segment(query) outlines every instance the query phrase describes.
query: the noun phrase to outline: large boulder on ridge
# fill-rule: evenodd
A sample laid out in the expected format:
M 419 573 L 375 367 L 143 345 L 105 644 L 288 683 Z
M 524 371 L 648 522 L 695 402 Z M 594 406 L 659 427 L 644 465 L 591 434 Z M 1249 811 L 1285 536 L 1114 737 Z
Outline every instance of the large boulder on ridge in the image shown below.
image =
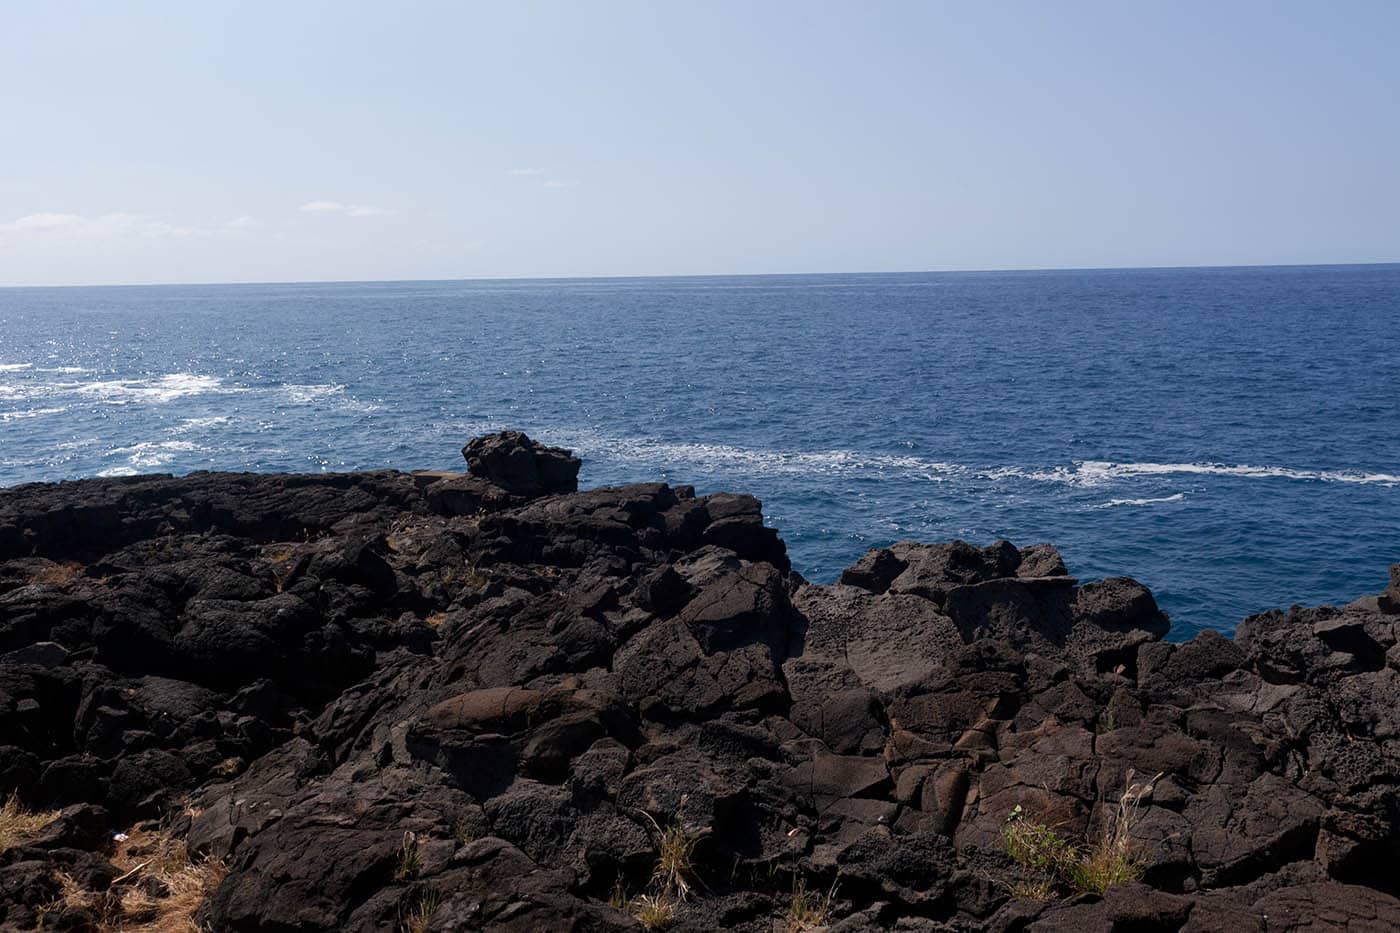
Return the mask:
M 470 474 L 488 480 L 514 494 L 529 497 L 558 493 L 577 492 L 577 479 L 581 461 L 568 450 L 538 444 L 522 432 L 504 431 L 472 439 L 462 450 Z

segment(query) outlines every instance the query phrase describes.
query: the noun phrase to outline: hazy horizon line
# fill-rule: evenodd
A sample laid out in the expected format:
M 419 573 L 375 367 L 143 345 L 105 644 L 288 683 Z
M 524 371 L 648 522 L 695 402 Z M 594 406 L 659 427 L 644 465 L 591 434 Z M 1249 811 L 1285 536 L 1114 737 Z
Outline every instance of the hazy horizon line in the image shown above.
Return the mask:
M 249 287 L 279 285 L 348 285 L 474 282 L 561 282 L 659 279 L 761 278 L 835 276 L 970 275 L 978 274 L 1220 270 L 1248 269 L 1337 268 L 1400 265 L 1400 259 L 1342 262 L 1304 263 L 1251 263 L 1184 265 L 1142 265 L 954 268 L 938 269 L 809 271 L 746 273 L 659 273 L 569 274 L 526 276 L 476 276 L 425 278 L 309 279 L 282 279 L 226 281 L 116 282 L 73 284 L 16 284 L 0 283 L 0 290 L 51 289 L 217 287 Z

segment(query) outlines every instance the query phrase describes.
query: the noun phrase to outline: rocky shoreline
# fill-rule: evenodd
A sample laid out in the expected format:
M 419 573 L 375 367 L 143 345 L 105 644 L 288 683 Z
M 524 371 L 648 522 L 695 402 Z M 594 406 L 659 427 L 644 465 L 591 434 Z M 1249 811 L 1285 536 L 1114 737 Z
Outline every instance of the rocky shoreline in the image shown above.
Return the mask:
M 1146 588 L 1126 577 L 1079 584 L 1050 545 L 899 544 L 867 553 L 833 585 L 811 585 L 794 572 L 754 498 L 651 483 L 576 492 L 578 460 L 509 432 L 471 442 L 468 473 L 226 474 L 87 480 L 0 490 L 0 791 L 17 828 L 0 832 L 0 929 L 172 929 L 180 914 L 213 931 L 730 929 L 735 930 L 1276 930 L 1400 929 L 1400 564 L 1383 594 L 1342 607 L 1277 609 L 1242 621 L 1232 640 L 1209 631 L 1182 645 L 1161 641 L 1170 626 Z M 169 849 L 134 850 L 129 840 L 152 838 L 208 870 L 189 892 L 151 866 Z

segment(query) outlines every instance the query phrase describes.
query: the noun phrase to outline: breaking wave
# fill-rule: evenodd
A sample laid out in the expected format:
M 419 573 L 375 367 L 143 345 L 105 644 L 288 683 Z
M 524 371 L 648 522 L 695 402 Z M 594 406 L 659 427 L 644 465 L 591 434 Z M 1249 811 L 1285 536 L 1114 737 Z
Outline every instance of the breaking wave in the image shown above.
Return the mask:
M 602 454 L 611 459 L 669 466 L 690 466 L 713 472 L 739 471 L 759 475 L 790 475 L 807 473 L 872 478 L 893 474 L 939 482 L 962 477 L 989 481 L 1026 480 L 1089 488 L 1138 478 L 1180 475 L 1199 475 L 1254 479 L 1280 479 L 1392 486 L 1400 484 L 1400 474 L 1345 470 L 1315 470 L 1273 466 L 1231 465 L 1216 463 L 1122 463 L 1106 461 L 1075 461 L 1072 466 L 1035 467 L 984 467 L 927 459 L 909 455 L 869 453 L 854 450 L 798 451 L 751 448 L 719 444 L 675 443 L 654 439 L 565 432 L 540 432 L 552 442 Z M 1115 504 L 1140 504 L 1135 500 L 1114 500 Z M 1172 498 L 1148 501 L 1177 501 Z
M 149 380 L 113 380 L 61 386 L 55 388 L 70 388 L 76 394 L 92 397 L 114 404 L 124 404 L 131 401 L 168 402 L 180 398 L 217 393 L 221 394 L 245 391 L 242 387 L 227 387 L 218 377 L 188 373 L 172 373 Z
M 1276 479 L 1386 485 L 1400 484 L 1400 474 L 1347 470 L 1323 470 L 1301 469 L 1279 466 L 1233 465 L 1214 462 L 1190 463 L 1123 463 L 1104 461 L 1078 461 L 1072 468 L 1058 467 L 1045 471 L 1029 471 L 1013 468 L 997 472 L 1001 475 L 1018 475 L 1029 479 L 1061 483 L 1074 486 L 1092 487 L 1123 479 L 1180 475 L 1199 475 L 1254 479 Z

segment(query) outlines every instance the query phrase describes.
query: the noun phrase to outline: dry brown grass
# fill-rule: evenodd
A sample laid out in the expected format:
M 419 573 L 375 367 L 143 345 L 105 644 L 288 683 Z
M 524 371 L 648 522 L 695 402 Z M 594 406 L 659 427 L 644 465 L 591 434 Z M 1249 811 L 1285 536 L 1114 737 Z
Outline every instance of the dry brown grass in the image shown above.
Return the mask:
M 57 586 L 64 586 L 71 583 L 83 575 L 84 569 L 83 565 L 72 561 L 50 564 L 30 574 L 28 578 L 30 584 L 39 584 Z
M 1008 887 L 1013 898 L 1037 901 L 1049 901 L 1055 896 L 1055 885 L 1053 879 L 1043 877 L 1035 880 L 1028 879 L 1015 882 Z
M 644 894 L 634 898 L 630 905 L 631 913 L 646 930 L 662 930 L 672 925 L 676 919 L 677 902 L 674 898 L 665 894 Z
M 808 890 L 805 878 L 795 882 L 785 926 L 786 933 L 803 933 L 823 929 L 827 926 L 832 902 L 835 894 L 835 885 L 824 895 Z
M 436 890 L 426 889 L 417 894 L 409 908 L 401 914 L 399 926 L 402 933 L 425 933 L 441 901 L 441 896 Z
M 410 879 L 416 876 L 421 868 L 421 863 L 416 836 L 412 831 L 405 831 L 399 853 L 393 876 L 395 881 L 402 881 Z
M 305 549 L 297 544 L 266 545 L 261 552 L 261 558 L 267 565 L 272 576 L 276 592 L 281 593 L 289 578 L 297 567 L 297 561 Z
M 216 859 L 191 859 L 183 842 L 163 831 L 135 828 L 116 841 L 110 862 L 122 872 L 107 892 L 99 893 L 85 890 L 65 873 L 57 877 L 61 887 L 60 899 L 46 908 L 46 915 L 63 909 L 88 911 L 96 916 L 95 933 L 204 933 L 195 918 L 201 904 L 227 874 L 226 866 Z
M 664 895 L 672 895 L 683 902 L 690 894 L 692 887 L 691 883 L 694 876 L 693 851 L 698 838 L 679 825 L 674 825 L 661 831 L 658 849 L 658 862 L 652 879 Z
M 625 907 L 646 930 L 662 930 L 673 924 L 682 905 L 692 892 L 696 877 L 694 873 L 693 852 L 700 837 L 679 824 L 663 828 L 648 812 L 638 811 L 647 818 L 655 832 L 658 858 L 650 881 L 650 890 L 628 900 L 620 878 L 609 901 L 614 907 Z
M 1136 823 L 1142 800 L 1151 794 L 1162 773 L 1142 784 L 1133 783 L 1133 773 L 1130 769 L 1125 778 L 1127 785 L 1100 837 L 1081 854 L 1071 880 L 1079 890 L 1101 893 L 1110 886 L 1136 880 L 1141 877 L 1144 867 L 1130 836 L 1132 826 Z
M 16 795 L 11 795 L 0 808 L 0 853 L 22 843 L 39 832 L 58 816 L 58 811 L 31 811 L 23 806 Z
M 1142 876 L 1144 865 L 1131 838 L 1131 830 L 1137 819 L 1142 801 L 1151 794 L 1161 774 L 1144 783 L 1134 783 L 1131 769 L 1126 776 L 1126 786 L 1099 838 L 1084 846 L 1075 847 L 1049 826 L 1033 821 L 1017 806 L 1003 826 L 1003 844 L 1008 855 L 1032 875 L 1012 886 L 1012 896 L 1048 900 L 1058 888 L 1081 892 L 1103 893 L 1108 887 L 1136 880 Z

